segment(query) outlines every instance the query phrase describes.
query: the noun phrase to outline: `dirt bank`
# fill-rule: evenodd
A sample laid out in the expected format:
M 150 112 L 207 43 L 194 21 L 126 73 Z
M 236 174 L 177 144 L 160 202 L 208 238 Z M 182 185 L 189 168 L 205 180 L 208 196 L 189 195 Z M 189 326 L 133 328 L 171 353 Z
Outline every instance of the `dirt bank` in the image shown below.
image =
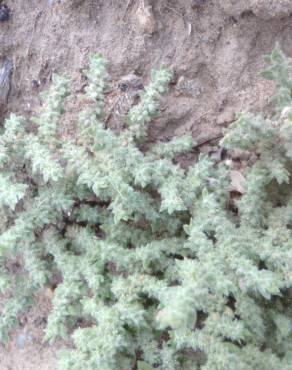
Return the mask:
M 292 6 L 290 1 L 238 0 L 134 0 L 77 0 L 52 1 L 46 0 L 5 0 L 5 5 L 10 9 L 9 18 L 0 22 L 0 59 L 4 62 L 8 58 L 12 60 L 14 66 L 6 99 L 0 106 L 0 125 L 10 112 L 17 112 L 28 116 L 37 110 L 40 104 L 39 93 L 49 85 L 52 73 L 70 72 L 73 76 L 73 91 L 81 93 L 83 86 L 82 70 L 87 66 L 89 53 L 100 52 L 110 61 L 112 94 L 116 95 L 124 93 L 117 85 L 124 76 L 133 73 L 140 77 L 143 83 L 147 83 L 152 68 L 158 68 L 163 62 L 174 67 L 175 77 L 171 91 L 163 100 L 164 116 L 152 123 L 150 129 L 150 140 L 164 140 L 189 131 L 198 142 L 217 137 L 234 118 L 235 113 L 242 110 L 265 111 L 268 115 L 270 103 L 269 99 L 274 86 L 260 77 L 263 62 L 262 55 L 270 52 L 276 41 L 280 42 L 286 54 L 292 56 Z M 56 354 L 59 344 L 49 347 L 41 343 L 42 331 L 45 325 L 45 317 L 50 305 L 50 297 L 43 295 L 37 307 L 24 314 L 23 322 L 28 338 L 20 349 L 19 338 L 23 333 L 23 328 L 16 330 L 7 349 L 0 348 L 0 370 L 47 370 L 56 369 Z M 202 146 L 199 150 L 208 151 L 208 146 Z

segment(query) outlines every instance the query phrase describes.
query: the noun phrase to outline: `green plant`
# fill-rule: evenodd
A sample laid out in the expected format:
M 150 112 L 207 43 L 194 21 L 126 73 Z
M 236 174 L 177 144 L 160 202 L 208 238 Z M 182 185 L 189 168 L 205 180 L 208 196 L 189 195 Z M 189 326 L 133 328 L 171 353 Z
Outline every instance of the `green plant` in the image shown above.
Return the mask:
M 289 184 L 292 154 L 290 144 L 292 121 L 289 114 L 292 93 L 289 64 L 277 47 L 268 59 L 268 77 L 276 80 L 280 91 L 285 87 L 285 99 L 276 98 L 279 114 L 272 120 L 249 114 L 240 114 L 221 143 L 228 149 L 239 147 L 257 154 L 258 160 L 247 172 L 246 190 L 234 208 L 230 207 L 229 168 L 224 164 L 216 164 L 207 156 L 200 156 L 198 162 L 186 170 L 174 161 L 176 154 L 189 150 L 196 144 L 189 135 L 166 143 L 158 143 L 147 149 L 141 146 L 147 135 L 147 125 L 157 114 L 159 98 L 171 80 L 171 72 L 166 68 L 153 72 L 152 80 L 141 96 L 141 101 L 126 117 L 127 128 L 117 133 L 103 126 L 106 63 L 100 55 L 93 55 L 87 77 L 86 100 L 78 121 L 78 139 L 63 141 L 58 134 L 58 126 L 64 112 L 63 101 L 69 93 L 67 77 L 54 76 L 52 88 L 44 96 L 44 104 L 38 118 L 32 120 L 38 128 L 29 131 L 25 119 L 13 115 L 5 122 L 5 129 L 0 139 L 0 192 L 1 216 L 0 227 L 1 289 L 7 297 L 0 319 L 0 336 L 7 341 L 9 331 L 16 322 L 18 313 L 30 304 L 36 291 L 49 284 L 56 271 L 63 277 L 54 292 L 52 311 L 49 316 L 45 339 L 51 342 L 58 336 L 72 335 L 76 350 L 62 350 L 59 365 L 60 370 L 94 370 L 139 369 L 268 370 L 291 369 L 292 345 L 291 336 L 292 318 L 289 304 L 292 284 L 291 193 Z M 24 268 L 13 276 L 10 266 L 13 260 L 19 260 Z

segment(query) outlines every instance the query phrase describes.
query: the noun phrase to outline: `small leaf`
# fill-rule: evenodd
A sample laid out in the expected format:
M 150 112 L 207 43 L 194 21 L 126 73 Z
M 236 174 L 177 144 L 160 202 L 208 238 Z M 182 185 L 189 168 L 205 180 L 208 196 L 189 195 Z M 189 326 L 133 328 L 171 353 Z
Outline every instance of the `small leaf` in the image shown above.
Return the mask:
M 274 80 L 275 77 L 273 71 L 269 70 L 265 70 L 267 71 L 264 71 L 261 73 L 262 77 L 266 79 L 267 80 Z
M 154 370 L 152 366 L 147 363 L 143 361 L 138 361 L 137 365 L 137 369 L 140 370 Z

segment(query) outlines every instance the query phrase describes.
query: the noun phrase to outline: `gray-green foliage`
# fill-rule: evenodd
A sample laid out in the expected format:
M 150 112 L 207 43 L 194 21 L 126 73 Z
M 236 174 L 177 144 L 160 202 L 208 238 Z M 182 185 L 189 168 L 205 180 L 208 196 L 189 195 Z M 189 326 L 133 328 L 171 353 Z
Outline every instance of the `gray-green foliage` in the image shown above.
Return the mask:
M 189 135 L 142 150 L 140 146 L 147 134 L 147 124 L 157 115 L 160 94 L 165 92 L 171 79 L 171 73 L 166 67 L 153 73 L 151 82 L 141 95 L 140 103 L 132 109 L 126 118 L 128 128 L 117 133 L 103 125 L 106 81 L 106 63 L 100 55 L 93 55 L 87 77 L 86 104 L 78 119 L 78 140 L 61 140 L 58 135 L 58 126 L 64 112 L 64 100 L 69 93 L 69 78 L 55 76 L 52 87 L 44 97 L 44 104 L 40 115 L 34 121 L 39 129 L 30 132 L 24 119 L 13 115 L 5 122 L 5 130 L 0 139 L 0 199 L 1 211 L 0 234 L 1 289 L 8 297 L 0 318 L 0 336 L 5 341 L 20 311 L 25 310 L 38 290 L 49 284 L 57 271 L 62 278 L 54 291 L 52 311 L 49 316 L 45 339 L 51 343 L 56 337 L 71 335 L 76 349 L 61 351 L 59 366 L 61 370 L 105 370 L 130 369 L 195 370 L 292 370 L 292 314 L 290 302 L 292 283 L 292 240 L 291 236 L 292 208 L 290 187 L 292 123 L 290 115 L 292 87 L 289 64 L 278 48 L 266 59 L 269 64 L 266 77 L 276 80 L 279 90 L 276 100 L 278 115 L 272 120 L 250 114 L 241 114 L 221 143 L 227 148 L 241 148 L 257 154 L 259 160 L 247 172 L 246 191 L 235 206 L 230 207 L 229 170 L 224 164 L 216 164 L 207 156 L 200 156 L 197 163 L 185 170 L 174 162 L 175 156 L 192 148 L 196 144 Z M 13 275 L 10 266 L 14 259 L 21 260 L 23 269 Z

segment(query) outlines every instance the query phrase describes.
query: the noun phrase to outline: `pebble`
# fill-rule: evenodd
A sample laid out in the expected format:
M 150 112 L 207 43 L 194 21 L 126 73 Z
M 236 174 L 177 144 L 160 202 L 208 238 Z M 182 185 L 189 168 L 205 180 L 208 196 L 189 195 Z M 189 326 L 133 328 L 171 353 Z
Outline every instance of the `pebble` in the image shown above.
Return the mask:
M 215 151 L 211 154 L 211 158 L 217 162 L 218 162 L 222 161 L 226 159 L 227 151 L 225 148 L 221 147 L 221 148 Z
M 18 337 L 17 341 L 17 345 L 19 349 L 24 349 L 26 340 L 26 335 L 24 334 L 20 334 Z
M 198 80 L 192 79 L 188 79 L 183 76 L 180 76 L 177 83 L 176 90 L 180 92 L 188 94 L 192 96 L 196 97 L 202 93 L 204 91 L 203 90 L 202 86 Z
M 25 346 L 27 341 L 33 342 L 31 341 L 33 341 L 33 337 L 32 336 L 27 334 L 25 329 L 22 334 L 19 335 L 17 341 L 17 345 L 19 349 L 24 349 Z
M 229 190 L 232 192 L 236 192 L 241 194 L 245 193 L 246 184 L 246 180 L 242 173 L 241 172 L 236 170 L 232 170 L 230 173 L 230 176 L 231 182 Z
M 2 65 L 0 68 L 0 104 L 2 105 L 6 105 L 7 103 L 10 90 L 10 86 L 11 78 L 13 67 L 13 62 L 10 58 L 6 57 L 5 57 Z
M 6 21 L 10 18 L 10 14 L 9 9 L 6 5 L 1 5 L 0 8 L 0 22 L 2 22 Z
M 140 32 L 146 34 L 144 33 L 151 35 L 156 31 L 157 27 L 156 21 L 153 14 L 151 6 L 139 6 L 135 16 L 137 21 L 137 25 Z
M 126 91 L 130 88 L 137 89 L 143 89 L 144 86 L 143 85 L 141 77 L 140 77 L 133 73 L 130 73 L 130 74 L 123 76 L 120 81 L 118 86 L 121 91 Z

